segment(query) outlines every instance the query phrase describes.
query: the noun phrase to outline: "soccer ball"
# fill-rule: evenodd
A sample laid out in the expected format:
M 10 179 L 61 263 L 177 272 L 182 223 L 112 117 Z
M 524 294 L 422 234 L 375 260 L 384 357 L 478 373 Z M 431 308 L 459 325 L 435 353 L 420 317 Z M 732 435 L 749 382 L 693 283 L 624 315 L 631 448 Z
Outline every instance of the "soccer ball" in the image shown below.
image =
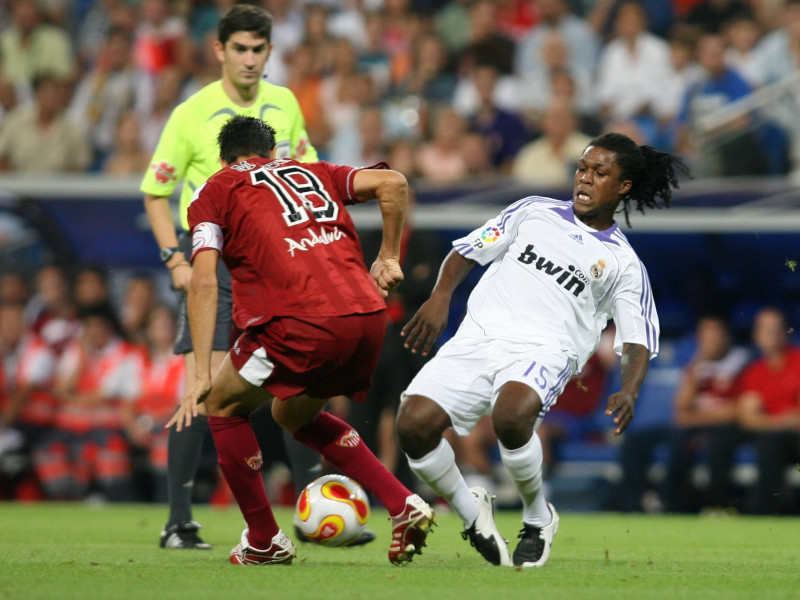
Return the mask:
M 358 483 L 344 475 L 325 475 L 312 482 L 302 491 L 297 500 L 294 523 L 302 534 L 310 541 L 326 546 L 336 547 L 347 545 L 359 538 L 365 529 L 369 516 L 369 503 L 366 493 Z

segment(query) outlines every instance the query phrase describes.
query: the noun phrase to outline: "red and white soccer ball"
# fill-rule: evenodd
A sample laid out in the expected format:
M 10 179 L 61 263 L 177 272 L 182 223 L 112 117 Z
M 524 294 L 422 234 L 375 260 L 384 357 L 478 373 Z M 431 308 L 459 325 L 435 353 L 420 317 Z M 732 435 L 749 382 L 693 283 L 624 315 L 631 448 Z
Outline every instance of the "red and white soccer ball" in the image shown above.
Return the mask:
M 315 480 L 302 491 L 297 500 L 294 523 L 308 540 L 326 546 L 336 547 L 350 544 L 362 535 L 369 518 L 369 502 L 366 492 L 357 482 L 343 475 L 326 475 Z

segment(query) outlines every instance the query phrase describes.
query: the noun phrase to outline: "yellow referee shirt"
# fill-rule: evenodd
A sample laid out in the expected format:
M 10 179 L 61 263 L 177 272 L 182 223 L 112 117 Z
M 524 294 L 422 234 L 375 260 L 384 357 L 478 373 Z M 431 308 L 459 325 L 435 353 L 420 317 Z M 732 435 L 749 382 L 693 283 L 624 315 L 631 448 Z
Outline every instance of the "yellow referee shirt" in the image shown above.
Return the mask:
M 188 230 L 187 212 L 194 190 L 220 169 L 217 139 L 220 128 L 233 116 L 237 114 L 260 118 L 276 130 L 277 158 L 291 158 L 303 162 L 318 161 L 317 152 L 309 142 L 304 119 L 295 96 L 289 89 L 262 81 L 259 85 L 259 93 L 254 103 L 246 108 L 236 105 L 225 93 L 220 80 L 206 86 L 175 108 L 164 129 L 140 188 L 143 193 L 161 197 L 169 197 L 180 179 L 185 179 L 180 198 L 180 215 L 182 229 Z

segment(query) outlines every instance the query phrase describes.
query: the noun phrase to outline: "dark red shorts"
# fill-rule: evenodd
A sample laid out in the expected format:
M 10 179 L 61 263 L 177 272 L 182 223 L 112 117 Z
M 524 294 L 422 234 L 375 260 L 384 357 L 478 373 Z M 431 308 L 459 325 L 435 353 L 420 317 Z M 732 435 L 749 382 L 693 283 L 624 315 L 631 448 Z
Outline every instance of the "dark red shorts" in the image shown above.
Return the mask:
M 385 310 L 369 314 L 313 318 L 278 317 L 263 325 L 248 329 L 238 338 L 230 352 L 231 359 L 238 372 L 250 383 L 264 388 L 280 399 L 306 394 L 319 399 L 343 394 L 358 402 L 363 401 L 369 390 L 384 340 L 386 325 Z

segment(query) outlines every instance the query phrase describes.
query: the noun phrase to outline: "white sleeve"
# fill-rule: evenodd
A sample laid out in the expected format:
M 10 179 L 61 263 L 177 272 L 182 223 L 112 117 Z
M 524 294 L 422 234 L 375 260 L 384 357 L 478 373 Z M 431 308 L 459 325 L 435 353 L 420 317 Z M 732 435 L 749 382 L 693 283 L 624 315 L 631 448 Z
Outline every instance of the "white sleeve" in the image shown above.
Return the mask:
M 145 358 L 144 354 L 137 352 L 131 352 L 129 356 L 124 362 L 120 369 L 123 379 L 120 389 L 120 395 L 121 399 L 127 402 L 135 402 L 144 394 L 145 364 Z
M 43 345 L 35 349 L 29 356 L 26 352 L 27 361 L 22 365 L 21 374 L 22 383 L 38 386 L 43 386 L 52 380 L 56 366 L 56 361 L 53 352 Z
M 628 343 L 643 345 L 649 350 L 651 359 L 658 355 L 659 347 L 659 323 L 652 291 L 646 269 L 640 261 L 637 260 L 628 265 L 623 274 L 613 301 L 613 316 L 616 327 L 614 349 L 617 354 L 621 354 L 623 344 Z
M 138 362 L 134 357 L 130 357 L 124 363 L 121 369 L 120 395 L 120 399 L 130 402 L 134 401 L 141 396 L 142 392 L 141 380 L 140 371 L 137 367 Z
M 475 261 L 481 265 L 485 265 L 495 260 L 505 252 L 516 236 L 519 226 L 529 214 L 530 206 L 542 199 L 535 197 L 528 197 L 518 201 L 507 208 L 497 216 L 489 220 L 482 226 L 476 229 L 467 235 L 452 242 L 454 249 L 464 257 Z
M 56 365 L 56 374 L 57 378 L 64 379 L 72 376 L 73 373 L 79 368 L 81 360 L 81 351 L 78 343 L 74 342 L 67 347 L 62 354 Z
M 134 400 L 141 395 L 140 379 L 137 375 L 136 362 L 133 356 L 129 355 L 117 366 L 106 380 L 102 383 L 102 390 L 105 396 L 112 398 L 130 402 Z
M 198 253 L 205 250 L 214 249 L 221 252 L 223 247 L 223 235 L 221 227 L 215 223 L 203 222 L 195 226 L 192 235 L 192 251 L 191 260 L 193 260 Z

